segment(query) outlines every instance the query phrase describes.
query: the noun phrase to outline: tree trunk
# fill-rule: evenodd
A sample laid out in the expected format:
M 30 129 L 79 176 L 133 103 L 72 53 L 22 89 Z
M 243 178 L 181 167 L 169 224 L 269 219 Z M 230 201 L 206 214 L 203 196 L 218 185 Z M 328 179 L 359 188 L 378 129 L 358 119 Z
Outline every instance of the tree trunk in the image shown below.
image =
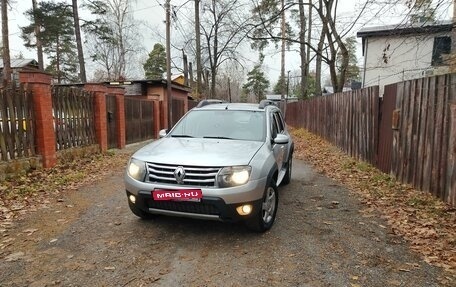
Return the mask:
M 306 75 L 308 76 L 310 75 L 309 70 L 310 72 L 309 66 L 310 68 L 310 48 L 312 41 L 312 37 L 311 39 L 312 33 L 312 0 L 309 0 L 309 6 L 308 19 L 307 38 L 307 60 Z
M 195 26 L 196 48 L 196 56 L 197 80 L 196 78 L 197 84 L 196 93 L 198 97 L 199 97 L 202 90 L 202 74 L 201 53 L 201 42 L 200 35 L 201 37 L 200 29 L 200 25 L 199 8 L 200 0 L 195 0 Z
M 11 64 L 9 44 L 9 36 L 8 21 L 7 8 L 8 0 L 1 0 L 2 25 L 2 33 L 3 49 L 2 53 L 3 61 L 3 81 L 8 84 L 11 80 Z
M 38 22 L 37 24 L 37 19 L 34 19 L 35 25 L 35 29 L 36 45 L 37 49 L 38 65 L 40 70 L 44 70 L 44 66 L 43 49 L 42 44 L 40 38 L 40 26 Z M 32 0 L 32 5 L 34 13 L 36 12 L 37 8 L 37 2 L 36 0 Z
M 281 25 L 282 37 L 281 58 L 281 75 L 280 77 L 282 82 L 281 89 L 281 100 L 285 100 L 284 99 L 286 92 L 286 88 L 284 83 L 285 79 L 285 57 L 286 41 L 285 39 L 286 35 L 286 30 L 285 21 L 286 21 L 284 8 L 285 6 L 285 0 L 281 0 L 282 5 L 282 9 L 281 13 L 282 13 L 281 17 L 282 17 Z
M 215 98 L 215 93 L 216 81 L 217 71 L 219 52 L 218 47 L 219 49 L 218 42 L 218 30 L 219 26 L 218 25 L 214 25 L 214 36 L 213 49 L 213 53 L 211 61 L 211 78 L 210 89 L 209 94 L 211 99 Z M 212 0 L 214 23 L 217 23 L 216 0 Z
M 57 81 L 59 85 L 61 83 L 61 79 L 60 62 L 60 39 L 61 38 L 57 37 L 56 50 L 56 63 Z
M 451 44 L 450 64 L 449 66 L 450 68 L 450 72 L 454 73 L 455 71 L 456 73 L 456 25 L 456 0 L 454 0 L 453 3 L 453 27 L 451 35 L 452 39 Z
M 307 96 L 307 79 L 308 75 L 307 70 L 308 62 L 307 62 L 305 38 L 306 25 L 306 21 L 304 11 L 304 2 L 303 0 L 299 0 L 299 7 L 300 29 L 300 35 L 299 33 L 300 41 L 300 48 L 301 70 L 301 84 L 300 82 L 301 90 L 301 94 L 302 98 L 306 98 Z
M 315 81 L 316 96 L 321 95 L 322 90 L 321 81 L 321 70 L 323 57 L 322 56 L 324 41 L 327 32 L 326 30 L 326 26 L 323 26 L 321 32 L 320 37 L 317 48 L 316 64 L 316 68 L 315 73 L 316 71 L 316 83 Z
M 80 72 L 80 79 L 82 83 L 86 83 L 87 82 L 86 77 L 85 64 L 83 50 L 81 37 L 79 21 L 78 10 L 78 5 L 77 0 L 72 0 L 73 15 L 74 21 L 75 34 L 77 47 L 79 64 Z

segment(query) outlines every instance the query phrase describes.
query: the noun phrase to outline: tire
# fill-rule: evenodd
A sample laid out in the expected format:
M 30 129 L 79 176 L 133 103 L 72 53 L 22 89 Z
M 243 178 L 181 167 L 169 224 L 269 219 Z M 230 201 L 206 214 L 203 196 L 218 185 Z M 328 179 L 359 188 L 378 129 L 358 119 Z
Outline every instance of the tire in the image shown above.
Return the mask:
M 278 203 L 278 194 L 276 185 L 275 181 L 271 179 L 268 184 L 265 191 L 260 209 L 248 220 L 246 222 L 247 227 L 252 230 L 256 232 L 264 232 L 270 229 L 274 223 L 277 211 Z
M 285 175 L 283 179 L 282 180 L 281 185 L 288 185 L 291 181 L 292 169 L 293 153 L 290 153 L 290 156 L 287 163 L 287 170 Z
M 130 211 L 131 209 L 132 213 L 144 220 L 148 220 L 152 219 L 156 217 L 156 215 L 145 212 L 142 210 L 136 207 L 134 204 L 129 201 L 128 200 Z

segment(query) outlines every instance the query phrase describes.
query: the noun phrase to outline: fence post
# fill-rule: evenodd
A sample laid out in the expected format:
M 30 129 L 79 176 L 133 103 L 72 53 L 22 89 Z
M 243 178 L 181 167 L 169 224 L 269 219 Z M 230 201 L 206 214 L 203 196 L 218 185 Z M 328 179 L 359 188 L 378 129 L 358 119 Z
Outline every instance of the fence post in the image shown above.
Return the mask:
M 95 97 L 94 100 L 94 119 L 96 140 L 100 147 L 101 152 L 106 152 L 108 145 L 107 126 L 106 97 L 107 87 L 101 84 L 92 84 L 88 83 L 90 84 L 85 84 L 84 88 L 86 91 L 93 92 Z
M 117 133 L 117 144 L 119 149 L 125 148 L 126 143 L 125 118 L 125 92 L 124 88 L 118 87 L 113 87 L 109 86 L 108 89 L 108 94 L 115 95 L 117 109 L 117 113 L 114 117 L 116 121 Z
M 43 168 L 49 168 L 55 166 L 57 162 L 56 151 L 56 142 L 52 109 L 51 75 L 38 71 L 21 71 L 19 74 L 19 81 L 30 86 L 32 92 L 32 96 L 35 118 L 35 140 L 37 153 L 42 156 Z

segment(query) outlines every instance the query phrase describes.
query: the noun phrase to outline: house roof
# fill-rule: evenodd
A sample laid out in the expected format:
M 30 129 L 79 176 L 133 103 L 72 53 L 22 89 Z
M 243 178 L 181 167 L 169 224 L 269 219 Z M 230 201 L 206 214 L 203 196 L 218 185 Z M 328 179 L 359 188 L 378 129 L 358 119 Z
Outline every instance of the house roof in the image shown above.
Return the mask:
M 135 80 L 119 82 L 114 81 L 108 82 L 106 82 L 106 84 L 120 86 L 127 87 L 131 85 L 138 84 L 142 86 L 145 85 L 155 85 L 162 86 L 166 87 L 167 83 L 167 80 L 163 79 L 153 80 L 143 79 L 145 80 Z M 186 92 L 190 92 L 191 91 L 190 87 L 181 84 L 176 82 L 172 82 L 171 86 L 175 89 L 181 90 Z
M 267 100 L 278 101 L 282 101 L 281 94 L 269 94 L 265 96 Z M 288 101 L 297 99 L 297 97 L 293 95 L 287 96 L 289 95 L 284 95 L 284 100 L 288 100 Z
M 23 68 L 29 66 L 33 66 L 38 68 L 38 63 L 36 60 L 32 59 L 11 59 L 11 68 Z M 0 68 L 3 69 L 3 61 L 0 61 Z
M 446 20 L 444 21 L 426 22 L 420 23 L 416 23 L 412 24 L 410 23 L 389 25 L 381 26 L 369 27 L 363 28 L 357 32 L 357 36 L 362 38 L 371 37 L 389 36 L 396 35 L 404 35 L 417 34 L 430 33 L 447 32 L 451 31 L 455 24 L 450 20 Z

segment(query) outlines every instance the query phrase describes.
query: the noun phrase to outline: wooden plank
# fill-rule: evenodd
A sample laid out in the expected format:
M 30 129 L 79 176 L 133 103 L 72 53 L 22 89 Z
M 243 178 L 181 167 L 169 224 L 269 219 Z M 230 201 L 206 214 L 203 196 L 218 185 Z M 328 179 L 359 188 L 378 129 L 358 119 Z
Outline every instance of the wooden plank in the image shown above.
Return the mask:
M 435 113 L 435 130 L 434 137 L 433 162 L 431 174 L 432 174 L 431 183 L 431 192 L 439 198 L 443 198 L 443 189 L 440 185 L 440 177 L 443 176 L 441 169 L 441 156 L 443 152 L 444 145 L 444 141 L 443 137 L 444 133 L 444 118 L 446 101 L 445 96 L 445 75 L 435 77 L 436 81 L 436 91 L 437 101 Z
M 401 125 L 400 129 L 401 137 L 400 153 L 399 164 L 400 162 L 399 171 L 399 178 L 401 182 L 406 182 L 406 176 L 408 165 L 409 165 L 407 155 L 407 149 L 409 144 L 408 137 L 408 131 L 410 127 L 411 122 L 410 121 L 410 97 L 411 99 L 410 90 L 410 81 L 406 81 L 404 84 L 404 90 L 402 106 L 401 111 Z
M 446 184 L 445 195 L 444 197 L 446 202 L 450 204 L 451 206 L 456 207 L 456 74 L 450 74 L 449 77 L 448 106 L 449 104 L 449 116 L 448 120 L 449 128 L 449 133 L 447 155 Z
M 1 123 L 0 132 L 0 145 L 1 157 L 2 161 L 6 161 L 9 159 L 7 145 L 7 137 L 9 136 L 8 129 L 8 123 L 7 110 L 5 102 L 6 95 L 7 93 L 6 89 L 1 89 L 0 94 L 0 125 Z
M 14 96 L 13 101 L 14 107 L 16 111 L 17 130 L 16 139 L 16 156 L 19 158 L 24 157 L 24 152 L 25 148 L 24 141 L 24 132 L 25 134 L 24 125 L 24 117 L 22 109 L 23 105 L 22 104 L 22 99 L 23 95 L 21 90 L 14 83 L 13 86 L 13 90 Z
M 400 143 L 401 137 L 400 128 L 400 119 L 397 128 L 393 129 L 393 135 L 392 158 L 392 173 L 398 180 L 399 178 L 400 153 Z M 404 83 L 398 83 L 396 87 L 396 100 L 395 109 L 400 117 L 402 117 L 400 113 L 401 113 L 402 102 L 403 100 L 403 87 Z M 393 125 L 394 123 L 394 118 L 393 120 Z M 393 115 L 394 117 L 394 112 Z
M 408 109 L 409 113 L 407 123 L 407 132 L 406 136 L 407 140 L 405 155 L 406 153 L 406 159 L 407 165 L 404 176 L 405 182 L 410 184 L 412 181 L 414 169 L 414 161 L 416 146 L 416 141 L 414 138 L 414 127 L 418 119 L 416 113 L 417 115 L 416 108 L 416 90 L 417 80 L 411 80 L 410 82 L 409 99 Z
M 17 130 L 16 126 L 17 118 L 16 120 L 16 115 L 13 103 L 14 91 L 11 87 L 10 85 L 7 89 L 6 104 L 8 108 L 9 133 L 9 139 L 7 139 L 8 152 L 11 160 L 16 158 L 15 153 L 16 137 L 17 135 L 16 130 Z
M 426 133 L 426 139 L 425 156 L 423 168 L 423 190 L 431 192 L 432 163 L 433 163 L 434 136 L 435 128 L 434 129 L 435 121 L 435 116 L 436 94 L 436 78 L 432 76 L 429 80 L 429 84 L 428 101 L 427 110 Z
M 446 183 L 445 195 L 444 196 L 445 201 L 454 207 L 456 207 L 456 100 L 453 99 L 453 101 L 450 105 L 449 118 L 449 126 L 450 130 L 448 143 L 450 148 L 448 149 L 447 156 Z M 456 80 L 456 78 L 453 74 L 452 78 L 452 83 L 456 83 L 453 80 Z M 452 93 L 455 93 L 455 89 L 452 85 Z
M 424 90 L 427 82 L 426 78 L 422 78 L 417 81 L 417 88 L 415 96 L 416 98 L 416 113 L 417 117 L 414 123 L 415 134 L 414 134 L 416 143 L 414 164 L 415 168 L 412 178 L 412 183 L 416 188 L 421 189 L 422 184 L 423 162 L 423 153 L 424 146 L 423 142 L 425 129 L 426 117 L 426 108 L 425 108 L 427 100 L 426 94 Z
M 442 81 L 442 86 L 440 87 L 443 96 L 442 103 L 443 101 L 442 110 L 442 129 L 441 148 L 440 159 L 438 168 L 439 180 L 438 184 L 439 188 L 438 192 L 441 199 L 445 201 L 446 189 L 447 191 L 446 182 L 446 178 L 448 163 L 448 149 L 452 147 L 448 145 L 448 143 L 450 136 L 449 131 L 450 133 L 450 107 L 449 103 L 450 99 L 450 75 L 441 75 Z

